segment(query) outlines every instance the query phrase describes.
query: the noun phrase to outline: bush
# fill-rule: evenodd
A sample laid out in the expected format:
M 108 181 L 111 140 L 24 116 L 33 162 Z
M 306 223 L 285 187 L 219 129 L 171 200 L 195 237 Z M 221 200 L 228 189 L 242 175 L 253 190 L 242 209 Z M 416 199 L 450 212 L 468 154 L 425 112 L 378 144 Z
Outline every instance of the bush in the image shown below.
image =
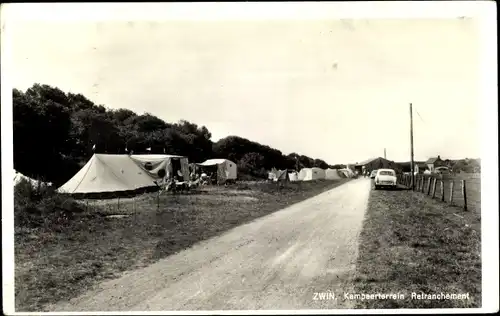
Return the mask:
M 29 181 L 22 179 L 14 188 L 14 219 L 15 227 L 35 228 L 44 227 L 53 230 L 63 229 L 64 226 L 68 226 L 75 217 L 94 217 L 100 214 L 96 212 L 86 212 L 86 208 L 83 204 L 76 201 L 71 197 L 60 194 L 55 191 L 53 187 L 32 185 Z

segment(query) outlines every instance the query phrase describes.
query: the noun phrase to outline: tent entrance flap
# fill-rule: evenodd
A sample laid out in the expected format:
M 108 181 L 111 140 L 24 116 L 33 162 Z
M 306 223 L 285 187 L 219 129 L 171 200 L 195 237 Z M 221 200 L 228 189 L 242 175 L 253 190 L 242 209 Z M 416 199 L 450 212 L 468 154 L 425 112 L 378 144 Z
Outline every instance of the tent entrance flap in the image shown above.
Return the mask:
M 179 159 L 173 158 L 175 159 L 171 159 L 171 173 L 175 179 L 176 178 L 183 177 L 181 168 L 181 164 L 180 159 Z

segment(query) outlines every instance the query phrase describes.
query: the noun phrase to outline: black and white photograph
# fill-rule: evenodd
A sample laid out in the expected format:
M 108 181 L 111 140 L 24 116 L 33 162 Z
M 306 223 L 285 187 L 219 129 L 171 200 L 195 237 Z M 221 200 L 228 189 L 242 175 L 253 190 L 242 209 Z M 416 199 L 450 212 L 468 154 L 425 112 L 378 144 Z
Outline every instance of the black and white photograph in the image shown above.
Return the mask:
M 2 189 L 3 313 L 11 316 L 26 313 L 162 314 L 284 314 L 389 313 L 498 312 L 498 128 L 496 3 L 491 1 L 445 1 L 389 2 L 78 3 L 1 4 L 2 78 Z

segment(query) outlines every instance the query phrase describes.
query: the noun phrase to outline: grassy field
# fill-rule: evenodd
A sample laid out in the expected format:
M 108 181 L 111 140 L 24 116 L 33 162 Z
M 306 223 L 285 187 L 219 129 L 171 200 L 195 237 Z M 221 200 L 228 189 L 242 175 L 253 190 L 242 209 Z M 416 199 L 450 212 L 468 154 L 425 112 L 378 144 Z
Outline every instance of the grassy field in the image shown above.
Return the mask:
M 436 189 L 436 195 L 435 199 L 440 199 L 441 195 L 441 187 L 440 180 L 442 180 L 444 185 L 444 189 L 445 201 L 449 204 L 451 182 L 454 182 L 453 189 L 453 197 L 452 204 L 456 206 L 463 207 L 464 203 L 461 180 L 466 180 L 467 206 L 468 209 L 479 213 L 481 212 L 481 179 L 479 174 L 467 174 L 463 173 L 452 176 L 453 175 L 445 175 L 437 178 Z M 424 176 L 425 190 L 425 194 L 427 194 L 427 186 L 428 184 L 427 179 L 432 176 Z M 431 186 L 431 195 L 432 193 L 432 184 Z
M 402 293 L 406 298 L 399 300 L 358 300 L 356 308 L 448 308 L 481 307 L 480 212 L 464 212 L 460 209 L 430 198 L 424 194 L 405 190 L 390 191 L 380 190 L 372 190 L 360 238 L 360 244 L 355 283 L 355 293 Z M 469 300 L 419 300 L 410 298 L 412 293 L 440 294 L 450 294 L 469 293 Z
M 76 204 L 72 201 L 62 201 L 57 198 L 44 202 L 44 209 L 49 211 L 42 213 L 33 206 L 20 205 L 21 201 L 15 202 L 18 207 L 17 213 L 23 211 L 22 221 L 16 219 L 15 232 L 15 289 L 16 311 L 41 311 L 45 304 L 77 296 L 103 279 L 117 277 L 121 272 L 144 266 L 188 247 L 199 241 L 218 235 L 229 229 L 318 194 L 348 181 L 344 179 L 336 181 L 317 181 L 288 183 L 280 189 L 275 183 L 241 183 L 226 187 L 206 187 L 199 191 L 183 195 L 160 194 L 160 206 L 157 210 L 157 196 L 154 192 L 134 199 L 122 199 L 118 205 L 118 200 L 85 202 Z M 124 217 L 109 217 L 120 213 Z

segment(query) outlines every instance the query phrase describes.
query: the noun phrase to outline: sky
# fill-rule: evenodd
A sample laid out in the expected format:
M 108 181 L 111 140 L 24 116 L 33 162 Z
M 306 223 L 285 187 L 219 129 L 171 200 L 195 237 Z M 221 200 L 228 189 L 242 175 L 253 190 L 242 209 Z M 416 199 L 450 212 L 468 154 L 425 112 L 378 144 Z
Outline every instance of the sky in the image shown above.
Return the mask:
M 24 90 L 37 83 L 55 86 L 66 92 L 81 93 L 94 102 L 113 109 L 128 108 L 140 114 L 149 112 L 168 122 L 176 122 L 182 119 L 208 127 L 214 141 L 230 135 L 236 135 L 279 149 L 285 154 L 293 152 L 324 160 L 331 164 L 357 162 L 384 155 L 384 147 L 390 160 L 406 161 L 410 159 L 410 121 L 409 104 L 413 103 L 414 142 L 415 160 L 422 160 L 439 155 L 444 159 L 476 158 L 480 156 L 480 71 L 479 22 L 473 18 L 383 19 L 316 19 L 302 20 L 269 18 L 257 20 L 187 20 L 73 21 L 26 21 L 9 24 L 12 62 L 12 86 Z

